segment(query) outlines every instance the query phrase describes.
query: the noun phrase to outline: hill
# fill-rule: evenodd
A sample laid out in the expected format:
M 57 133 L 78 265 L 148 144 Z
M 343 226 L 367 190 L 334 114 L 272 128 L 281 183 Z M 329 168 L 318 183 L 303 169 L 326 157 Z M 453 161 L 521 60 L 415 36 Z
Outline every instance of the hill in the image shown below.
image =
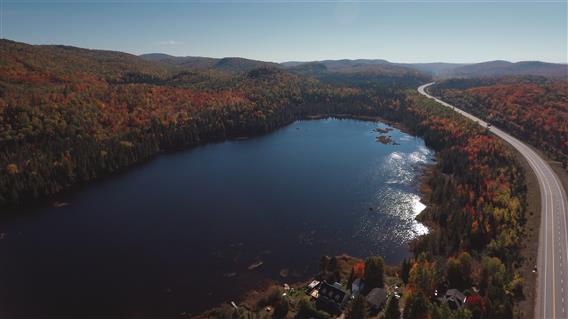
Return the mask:
M 388 86 L 395 86 L 401 88 L 408 88 L 413 87 L 430 80 L 431 76 L 425 72 L 414 68 L 389 62 L 385 60 L 375 59 L 361 59 L 353 60 L 344 59 L 340 60 L 328 60 L 309 62 L 286 62 L 281 64 L 289 71 L 305 76 L 313 77 L 318 79 L 322 82 L 338 86 L 355 86 L 365 88 L 384 88 Z
M 297 68 L 302 66 L 311 64 L 318 63 L 326 67 L 328 70 L 333 71 L 345 70 L 355 68 L 360 68 L 379 65 L 392 64 L 386 60 L 374 59 L 357 59 L 353 60 L 347 59 L 342 59 L 340 60 L 324 60 L 320 61 L 300 62 L 294 61 L 281 63 L 282 66 L 289 68 Z
M 282 68 L 279 64 L 271 62 L 267 62 L 235 57 L 228 57 L 218 60 L 211 68 L 231 73 L 248 72 L 255 69 L 268 67 L 273 68 Z
M 141 58 L 148 61 L 156 61 L 165 63 L 170 65 L 193 69 L 206 69 L 212 67 L 218 60 L 218 59 L 206 57 L 190 57 L 192 56 L 184 57 L 178 57 L 160 53 L 152 53 L 150 54 L 145 54 L 138 56 Z
M 198 70 L 211 69 L 234 74 L 239 73 L 245 73 L 261 67 L 266 67 L 281 68 L 279 64 L 275 63 L 255 60 L 236 57 L 226 57 L 221 59 L 206 57 L 194 57 L 190 56 L 184 57 L 178 57 L 160 53 L 152 53 L 140 55 L 141 58 L 147 61 L 158 61 L 172 66 L 179 67 L 185 70 Z
M 550 77 L 568 77 L 568 65 L 564 64 L 557 64 L 538 61 L 525 61 L 513 63 L 508 61 L 500 60 L 469 64 L 436 62 L 432 63 L 397 63 L 379 59 L 361 59 L 353 60 L 344 59 L 340 60 L 329 60 L 306 62 L 302 62 L 294 61 L 281 63 L 285 68 L 302 73 L 313 74 L 313 64 L 318 63 L 326 67 L 326 71 L 335 72 L 366 72 L 370 71 L 388 73 L 386 74 L 401 73 L 409 73 L 410 70 L 442 78 L 462 78 L 515 76 L 526 75 Z M 303 71 L 307 68 L 311 70 L 307 72 Z
M 508 76 L 527 75 L 551 77 L 568 77 L 568 65 L 564 64 L 558 64 L 535 61 L 525 61 L 513 63 L 511 62 L 499 60 L 480 63 L 471 64 L 445 70 L 439 73 L 441 76 L 446 78 L 457 77 L 495 77 Z
M 238 58 L 214 59 L 215 63 L 206 70 L 191 69 L 175 64 L 179 61 L 163 55 L 152 55 L 145 58 L 120 52 L 93 50 L 64 46 L 42 46 L 0 40 L 0 205 L 16 204 L 47 196 L 96 179 L 148 159 L 162 151 L 177 149 L 226 138 L 262 134 L 309 115 L 332 114 L 366 114 L 372 112 L 374 107 L 401 99 L 400 93 L 392 91 L 380 99 L 368 92 L 352 87 L 336 87 L 287 71 L 272 63 Z
M 344 59 L 340 60 L 329 60 L 306 62 L 291 61 L 280 63 L 285 67 L 293 70 L 300 68 L 318 63 L 324 66 L 331 71 L 359 71 L 367 69 L 373 69 L 377 70 L 382 68 L 385 70 L 389 69 L 393 70 L 397 68 L 408 71 L 408 69 L 434 75 L 459 67 L 465 66 L 467 64 L 449 63 L 440 62 L 430 63 L 398 63 L 392 62 L 382 59 L 357 59 L 353 60 Z
M 433 63 L 398 63 L 398 65 L 405 66 L 411 68 L 434 75 L 437 75 L 459 67 L 465 66 L 467 64 L 453 63 L 435 62 Z
M 173 73 L 169 66 L 160 62 L 150 62 L 133 55 L 122 52 L 86 49 L 69 46 L 51 45 L 30 45 L 7 40 L 0 40 L 0 51 L 2 72 L 0 74 L 0 79 L 11 82 L 16 78 L 34 79 L 38 81 L 57 81 L 78 80 L 89 76 L 110 81 L 120 81 L 134 75 L 147 78 L 164 78 Z

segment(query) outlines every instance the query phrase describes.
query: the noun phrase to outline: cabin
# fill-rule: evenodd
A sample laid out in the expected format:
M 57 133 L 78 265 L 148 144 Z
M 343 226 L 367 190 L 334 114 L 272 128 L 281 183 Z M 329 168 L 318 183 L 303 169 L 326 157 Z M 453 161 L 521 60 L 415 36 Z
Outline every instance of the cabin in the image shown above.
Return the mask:
M 455 310 L 456 310 L 462 306 L 465 302 L 466 301 L 466 297 L 463 293 L 456 289 L 448 289 L 444 295 L 438 299 L 440 302 L 447 303 L 450 309 Z
M 341 285 L 337 283 L 332 285 L 324 281 L 319 285 L 316 303 L 317 308 L 325 311 L 331 313 L 339 314 L 346 305 L 349 298 L 349 294 L 341 288 Z
M 321 284 L 321 282 L 317 280 L 313 280 L 307 287 L 306 290 L 306 294 L 310 296 L 314 299 L 317 299 L 319 294 L 318 289 Z
M 315 289 L 320 285 L 320 281 L 316 280 L 314 280 L 309 284 L 308 284 L 307 288 L 307 292 L 311 292 L 310 291 Z

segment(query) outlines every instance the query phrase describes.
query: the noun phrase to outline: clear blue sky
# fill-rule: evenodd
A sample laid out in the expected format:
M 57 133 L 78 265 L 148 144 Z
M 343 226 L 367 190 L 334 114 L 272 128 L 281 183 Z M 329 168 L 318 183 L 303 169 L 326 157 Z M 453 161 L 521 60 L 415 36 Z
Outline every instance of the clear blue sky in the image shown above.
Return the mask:
M 567 1 L 505 1 L 496 2 L 479 0 L 469 1 L 360 1 L 342 2 L 320 1 L 302 2 L 298 0 L 265 3 L 258 1 L 217 1 L 213 2 L 185 0 L 162 1 L 108 0 L 2 0 L 2 31 L 4 38 L 34 44 L 64 44 L 90 48 L 118 50 L 136 54 L 158 52 L 184 56 L 236 56 L 272 61 L 337 59 L 344 58 L 381 58 L 396 62 L 476 62 L 499 59 L 515 61 L 534 60 L 568 63 Z

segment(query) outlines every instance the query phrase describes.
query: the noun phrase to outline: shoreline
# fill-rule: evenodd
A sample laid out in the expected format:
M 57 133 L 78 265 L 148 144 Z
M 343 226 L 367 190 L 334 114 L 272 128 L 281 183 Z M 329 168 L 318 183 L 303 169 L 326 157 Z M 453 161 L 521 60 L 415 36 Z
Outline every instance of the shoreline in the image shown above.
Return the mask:
M 242 295 L 237 304 L 239 309 L 251 312 L 256 312 L 261 311 L 264 306 L 258 307 L 274 290 L 279 289 L 280 293 L 286 286 L 291 289 L 296 291 L 303 291 L 308 285 L 319 274 L 316 274 L 306 281 L 301 281 L 290 284 L 286 283 L 281 284 L 276 281 L 266 283 L 257 289 L 251 290 Z M 204 311 L 195 315 L 186 314 L 188 318 L 198 319 L 217 318 L 222 317 L 228 319 L 236 308 L 229 301 Z M 334 256 L 336 258 L 342 279 L 348 278 L 354 265 L 365 261 L 363 259 L 345 254 Z M 385 263 L 384 275 L 385 273 L 385 287 L 392 287 L 400 284 L 400 279 L 398 276 L 400 269 L 399 265 L 392 266 Z M 291 310 L 296 311 L 297 309 Z
M 295 122 L 305 120 L 319 120 L 327 118 L 332 118 L 340 120 L 345 119 L 350 120 L 376 122 L 379 125 L 387 125 L 408 134 L 412 136 L 417 136 L 401 125 L 397 125 L 378 116 L 351 116 L 343 114 L 337 115 L 321 115 L 298 120 L 272 131 L 266 134 L 273 133 L 278 130 L 289 126 Z M 38 206 L 46 205 L 51 206 L 54 200 L 64 202 L 68 202 L 73 206 L 73 198 L 78 193 L 84 190 L 85 187 L 89 187 L 92 183 L 88 183 L 79 187 L 55 195 L 51 198 L 36 201 L 31 205 Z M 264 278 L 256 287 L 240 296 L 236 296 L 236 300 L 248 300 L 263 291 L 268 289 L 273 286 L 286 281 L 285 279 L 279 278 Z M 212 143 L 206 143 L 199 145 L 190 147 L 185 149 L 166 152 L 161 152 L 143 162 L 137 163 L 129 167 L 136 167 L 139 165 L 145 165 L 160 156 L 164 154 L 174 153 L 193 150 L 194 147 L 210 145 Z M 419 169 L 417 169 L 416 179 L 422 184 L 428 170 L 433 164 L 423 163 L 417 163 Z M 427 204 L 426 196 L 419 186 L 416 190 L 422 204 Z M 413 256 L 411 248 L 412 240 L 405 244 L 405 250 L 408 254 L 407 258 Z M 129 172 L 128 168 L 123 170 L 118 171 L 109 177 L 112 178 L 125 174 Z M 304 286 L 307 282 L 302 281 L 289 283 L 290 286 Z M 95 183 L 106 183 L 110 178 L 102 178 L 92 182 Z M 394 268 L 399 266 L 404 257 L 395 264 L 387 264 L 388 267 Z M 222 141 L 211 142 L 214 144 L 237 140 L 228 138 Z M 232 300 L 227 300 L 218 306 L 227 304 Z M 316 260 L 322 256 L 314 254 Z M 417 236 L 414 240 L 421 236 Z M 30 206 L 25 207 L 30 209 Z M 16 214 L 11 215 L 16 216 Z M 216 307 L 210 309 L 218 308 Z
M 343 119 L 347 119 L 364 121 L 373 122 L 380 122 L 387 125 L 399 130 L 404 133 L 414 136 L 417 136 L 415 132 L 406 127 L 401 123 L 389 120 L 379 116 L 361 115 L 338 114 L 334 115 L 319 114 L 315 115 L 306 116 L 303 120 L 318 120 L 330 118 Z
M 223 302 L 194 316 L 189 316 L 190 318 L 199 319 L 206 319 L 220 311 L 233 310 L 230 303 L 233 301 L 247 310 L 252 310 L 250 306 L 253 302 L 257 301 L 272 288 L 282 286 L 279 282 L 284 282 L 282 276 L 279 280 L 267 278 L 265 282 L 259 284 L 257 288 L 245 292 L 240 296 L 236 297 L 235 300 Z M 419 185 L 416 189 L 420 198 L 420 203 L 426 206 L 422 211 L 415 216 L 414 220 L 422 224 L 428 229 L 428 233 L 422 235 L 418 235 L 406 243 L 407 249 L 412 258 L 414 257 L 413 246 L 423 236 L 427 235 L 436 226 L 420 220 L 420 216 L 427 212 L 430 202 L 428 198 L 431 192 L 428 181 L 436 168 L 437 160 L 431 163 L 423 163 L 419 164 L 421 170 L 416 176 Z M 346 119 L 383 123 L 409 135 L 418 136 L 401 124 L 386 120 L 377 116 L 355 116 L 343 114 L 331 115 L 320 114 L 308 117 L 297 121 L 308 120 L 320 120 L 332 118 L 341 120 Z M 309 280 L 290 283 L 285 283 L 291 287 L 297 288 L 299 287 L 303 288 L 309 284 L 316 274 L 307 279 Z M 385 268 L 390 270 L 391 274 L 399 271 L 400 264 L 407 258 L 403 258 L 398 264 L 389 264 L 385 263 Z M 364 260 L 360 258 L 344 254 L 336 257 L 341 257 L 356 260 Z
M 373 122 L 380 122 L 397 129 L 402 132 L 416 137 L 417 135 L 402 124 L 387 120 L 378 116 L 372 116 L 341 114 L 318 114 L 314 115 L 309 115 L 299 118 L 273 130 L 267 132 L 245 136 L 227 136 L 221 139 L 213 139 L 209 141 L 203 141 L 196 144 L 181 148 L 166 150 L 161 150 L 151 156 L 110 173 L 99 176 L 89 181 L 80 183 L 64 189 L 56 193 L 43 196 L 25 202 L 7 204 L 0 207 L 3 217 L 8 218 L 16 217 L 23 213 L 33 213 L 34 210 L 48 206 L 52 207 L 57 203 L 66 203 L 72 206 L 73 197 L 78 193 L 93 185 L 99 184 L 120 176 L 127 174 L 132 170 L 147 165 L 161 156 L 194 150 L 199 147 L 227 142 L 236 142 L 248 140 L 252 138 L 261 137 L 272 133 L 291 125 L 295 122 L 299 121 L 320 120 L 329 118 L 344 119 L 348 119 Z

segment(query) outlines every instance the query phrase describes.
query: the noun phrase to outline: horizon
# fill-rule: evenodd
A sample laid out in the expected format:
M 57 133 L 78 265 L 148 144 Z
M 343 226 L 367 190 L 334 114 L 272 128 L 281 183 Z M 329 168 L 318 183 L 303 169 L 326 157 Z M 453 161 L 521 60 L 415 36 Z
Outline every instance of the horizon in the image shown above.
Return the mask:
M 567 15 L 568 3 L 564 1 L 501 1 L 490 3 L 486 1 L 404 1 L 396 3 L 389 1 L 319 1 L 297 2 L 270 1 L 263 3 L 252 1 L 216 1 L 209 3 L 198 1 L 124 1 L 113 2 L 92 0 L 62 1 L 41 0 L 16 2 L 3 0 L 0 4 L 1 28 L 0 37 L 30 44 L 65 45 L 91 49 L 118 51 L 137 55 L 159 53 L 175 56 L 210 57 L 214 58 L 237 57 L 279 63 L 350 59 L 381 59 L 397 63 L 445 63 L 468 64 L 502 60 L 511 62 L 534 61 L 568 64 L 568 19 Z
M 133 55 L 137 57 L 141 57 L 145 55 L 166 55 L 173 58 L 208 58 L 217 59 L 234 58 L 279 64 L 290 63 L 306 63 L 332 61 L 339 61 L 343 60 L 352 61 L 364 60 L 369 61 L 376 61 L 380 60 L 395 64 L 446 64 L 469 65 L 493 62 L 524 63 L 522 62 L 537 62 L 553 64 L 568 65 L 568 62 L 552 62 L 540 60 L 521 60 L 517 61 L 501 59 L 496 59 L 473 62 L 455 62 L 437 61 L 417 62 L 395 61 L 384 59 L 379 57 L 373 58 L 344 58 L 332 59 L 310 60 L 291 60 L 276 62 L 278 61 L 264 60 L 258 60 L 243 56 L 221 56 L 217 57 L 193 55 L 173 55 L 162 52 L 153 52 L 137 54 L 124 51 L 102 49 L 98 48 L 94 48 L 80 47 L 72 45 L 55 43 L 46 43 L 32 44 L 19 41 L 12 39 L 2 38 L 0 40 L 4 40 L 36 46 L 63 46 L 89 50 L 102 51 L 106 51 L 124 53 Z

